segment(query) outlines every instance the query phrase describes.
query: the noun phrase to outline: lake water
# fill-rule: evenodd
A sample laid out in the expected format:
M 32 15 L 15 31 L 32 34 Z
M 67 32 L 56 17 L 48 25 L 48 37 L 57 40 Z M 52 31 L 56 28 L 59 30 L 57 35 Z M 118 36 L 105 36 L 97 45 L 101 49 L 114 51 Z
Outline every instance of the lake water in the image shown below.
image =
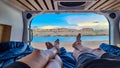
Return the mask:
M 75 41 L 76 37 L 75 36 L 65 37 L 58 36 L 48 37 L 44 37 L 41 36 L 37 37 L 33 37 L 33 41 L 31 42 L 45 42 L 49 41 L 50 42 L 54 42 L 57 38 L 58 40 L 59 38 L 60 42 L 71 42 Z M 109 36 L 82 36 L 81 40 L 82 38 L 82 41 L 108 41 L 109 40 Z

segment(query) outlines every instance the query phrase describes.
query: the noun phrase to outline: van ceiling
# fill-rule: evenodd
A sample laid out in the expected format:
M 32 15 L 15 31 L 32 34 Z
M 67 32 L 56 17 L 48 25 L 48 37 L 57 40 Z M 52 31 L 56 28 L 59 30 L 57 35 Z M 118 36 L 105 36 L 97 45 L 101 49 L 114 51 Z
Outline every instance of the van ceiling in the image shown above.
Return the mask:
M 120 0 L 2 0 L 5 2 L 12 5 L 13 7 L 17 7 L 16 8 L 21 10 L 22 11 L 54 11 L 52 12 L 57 11 L 111 11 L 116 10 L 114 11 L 119 10 L 120 10 Z

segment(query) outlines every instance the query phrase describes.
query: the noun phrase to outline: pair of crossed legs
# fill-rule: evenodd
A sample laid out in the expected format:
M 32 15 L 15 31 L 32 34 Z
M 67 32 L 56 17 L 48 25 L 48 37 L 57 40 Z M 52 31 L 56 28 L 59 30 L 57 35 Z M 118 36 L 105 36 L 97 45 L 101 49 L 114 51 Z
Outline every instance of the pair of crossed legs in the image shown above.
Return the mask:
M 36 50 L 32 52 L 33 53 L 29 55 L 19 60 L 19 61 L 27 64 L 32 68 L 61 68 L 62 67 L 62 63 L 61 59 L 58 55 L 60 51 L 59 48 L 59 40 L 58 39 L 54 42 L 54 46 L 52 43 L 48 42 L 46 42 L 46 47 L 47 45 L 48 50 L 42 50 L 36 49 Z M 82 46 L 81 41 L 80 37 L 81 39 L 81 34 L 78 34 L 77 38 L 76 36 L 76 41 L 74 42 L 72 46 L 74 47 L 73 56 L 77 61 L 78 56 L 83 53 L 91 53 L 96 55 L 100 57 L 104 52 L 98 48 L 94 49 L 92 49 Z
M 25 57 L 19 60 L 17 60 L 26 64 L 32 68 L 55 68 L 53 67 L 57 68 L 61 68 L 62 66 L 62 62 L 60 58 L 57 54 L 59 54 L 60 50 L 59 52 L 59 45 L 58 47 L 59 43 L 59 40 L 56 40 L 54 44 L 54 45 L 49 42 L 46 42 L 46 45 L 48 49 L 46 50 L 41 50 L 37 49 L 32 52 L 32 53 Z
M 32 68 L 62 68 L 62 63 L 61 58 L 57 55 L 60 53 L 59 46 L 59 40 L 58 39 L 54 42 L 54 46 L 52 43 L 48 42 L 46 42 L 46 45 L 48 50 L 41 50 L 37 49 L 35 50 L 29 55 L 19 60 L 18 61 L 22 62 L 28 65 Z M 76 36 L 76 41 L 74 42 L 72 46 L 74 47 L 73 56 L 77 61 L 78 56 L 82 54 L 83 53 L 91 53 L 95 55 L 100 57 L 104 52 L 100 49 L 99 48 L 93 49 L 92 49 L 82 46 L 81 41 L 80 37 L 81 39 L 81 34 L 78 34 L 77 38 Z

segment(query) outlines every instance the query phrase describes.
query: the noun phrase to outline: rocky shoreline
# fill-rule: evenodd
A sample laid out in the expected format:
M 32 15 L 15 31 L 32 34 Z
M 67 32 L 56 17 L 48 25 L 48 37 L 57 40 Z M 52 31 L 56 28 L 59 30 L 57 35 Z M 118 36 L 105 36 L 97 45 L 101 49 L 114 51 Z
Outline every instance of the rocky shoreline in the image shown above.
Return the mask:
M 79 33 L 83 34 L 81 35 L 84 36 L 100 36 L 109 35 L 109 30 L 94 30 L 91 28 L 84 28 L 79 30 L 75 29 L 59 28 L 55 29 L 43 29 L 36 28 L 32 29 L 33 31 L 33 36 L 66 36 L 64 37 L 69 36 L 75 36 Z

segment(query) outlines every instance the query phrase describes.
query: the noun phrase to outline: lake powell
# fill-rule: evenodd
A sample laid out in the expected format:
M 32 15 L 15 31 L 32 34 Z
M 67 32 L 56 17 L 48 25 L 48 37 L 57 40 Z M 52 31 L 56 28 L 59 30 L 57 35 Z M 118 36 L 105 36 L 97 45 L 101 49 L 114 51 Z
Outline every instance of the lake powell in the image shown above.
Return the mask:
M 49 42 L 47 41 L 52 42 L 53 42 L 57 39 L 59 39 L 61 43 L 62 42 L 71 42 L 75 41 L 76 37 L 74 36 L 62 37 L 64 36 L 40 36 L 36 37 L 33 37 L 32 43 L 33 42 Z M 109 40 L 109 36 L 82 36 L 81 39 L 83 41 L 108 41 Z

